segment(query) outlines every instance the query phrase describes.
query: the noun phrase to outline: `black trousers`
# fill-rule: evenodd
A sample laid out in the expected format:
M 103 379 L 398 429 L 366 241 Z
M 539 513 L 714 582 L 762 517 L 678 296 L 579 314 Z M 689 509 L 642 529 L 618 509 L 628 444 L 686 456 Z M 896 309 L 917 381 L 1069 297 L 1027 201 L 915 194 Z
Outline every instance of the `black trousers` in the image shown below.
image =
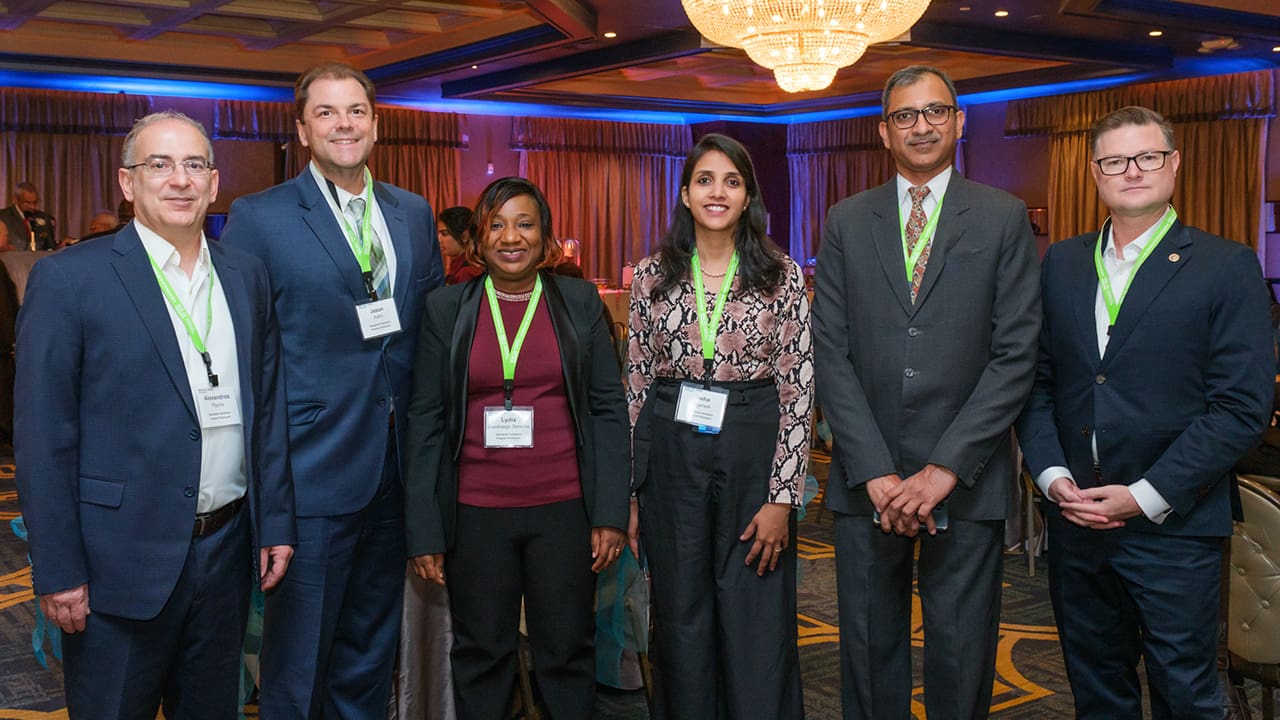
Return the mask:
M 651 572 L 654 608 L 655 707 L 658 720 L 716 720 L 794 720 L 804 716 L 797 648 L 795 514 L 790 517 L 791 539 L 775 571 L 758 577 L 756 567 L 745 566 L 745 558 L 754 541 L 740 542 L 739 537 L 768 498 L 768 489 L 779 424 L 777 393 L 772 381 L 716 384 L 731 391 L 723 429 L 718 435 L 699 434 L 690 426 L 673 420 L 678 383 L 655 383 L 643 411 L 652 433 L 645 480 L 639 489 L 641 530 Z
M 1175 536 L 1122 529 L 1099 531 L 1079 527 L 1050 512 L 1049 577 L 1050 593 L 1077 715 L 1082 720 L 1138 720 L 1144 717 L 1137 666 L 1140 657 L 1146 670 L 1150 695 L 1150 717 L 1154 720 L 1203 720 L 1222 717 L 1222 701 L 1216 666 L 1218 638 L 1220 571 L 1224 538 Z
M 582 499 L 526 508 L 486 508 L 458 505 L 454 547 L 444 556 L 454 636 L 452 663 L 458 720 L 499 720 L 503 717 L 516 680 L 520 604 L 523 596 L 527 631 L 533 653 L 538 688 L 552 720 L 585 720 L 591 717 L 595 694 L 594 659 L 594 597 L 596 576 L 591 571 L 590 528 Z
M 949 530 L 932 536 L 923 532 L 919 541 L 918 582 L 923 622 L 923 678 L 925 707 L 929 720 L 981 720 L 989 715 L 995 668 L 1001 598 L 1003 521 L 968 521 L 951 518 Z M 912 671 L 911 663 L 913 566 L 917 540 L 882 531 L 870 516 L 835 513 L 836 562 L 840 636 L 842 714 L 845 720 L 907 720 L 911 719 Z

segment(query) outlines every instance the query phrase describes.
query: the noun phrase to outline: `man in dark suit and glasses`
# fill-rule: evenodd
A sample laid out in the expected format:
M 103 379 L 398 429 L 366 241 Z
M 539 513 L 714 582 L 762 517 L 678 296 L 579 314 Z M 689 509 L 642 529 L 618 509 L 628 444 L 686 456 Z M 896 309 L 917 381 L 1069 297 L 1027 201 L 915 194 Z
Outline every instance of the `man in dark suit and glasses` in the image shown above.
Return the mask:
M 819 251 L 814 310 L 816 390 L 836 441 L 826 495 L 835 516 L 843 713 L 847 720 L 901 720 L 909 717 L 912 688 L 910 646 L 913 558 L 919 537 L 919 587 L 924 617 L 924 698 L 930 720 L 986 718 L 992 691 L 999 616 L 1003 526 L 1014 475 L 1010 428 L 1030 389 L 1040 317 L 1033 236 L 1024 204 L 1007 193 L 963 179 L 951 167 L 964 121 L 951 80 L 935 67 L 913 66 L 897 71 L 885 84 L 880 135 L 897 162 L 898 175 L 885 184 L 842 201 L 830 210 Z
M 1052 245 L 1043 263 L 1044 326 L 1033 393 L 1016 427 L 1028 464 L 1048 502 L 1050 592 L 1078 718 L 1115 720 L 1144 717 L 1136 666 L 1141 658 L 1148 673 L 1151 718 L 1221 718 L 1223 710 L 1215 668 L 1223 543 L 1240 508 L 1231 467 L 1261 438 L 1271 413 L 1275 360 L 1268 294 L 1255 253 L 1246 246 L 1185 226 L 1170 203 L 1180 162 L 1171 125 L 1154 110 L 1128 106 L 1104 116 L 1092 126 L 1090 172 L 1111 215 L 1101 228 Z

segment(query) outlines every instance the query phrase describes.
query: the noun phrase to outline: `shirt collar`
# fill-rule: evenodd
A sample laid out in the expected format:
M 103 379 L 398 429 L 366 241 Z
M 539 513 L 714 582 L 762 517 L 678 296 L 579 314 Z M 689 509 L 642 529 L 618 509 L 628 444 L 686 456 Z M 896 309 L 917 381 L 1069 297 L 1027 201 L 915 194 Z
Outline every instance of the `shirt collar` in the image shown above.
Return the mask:
M 347 191 L 335 183 L 332 186 L 336 191 L 338 199 L 335 204 L 333 193 L 330 189 L 330 181 L 325 177 L 313 160 L 307 165 L 321 192 L 328 202 L 340 211 L 344 210 L 351 199 L 358 196 Z
M 929 197 L 937 201 L 944 197 L 953 171 L 953 166 L 949 166 L 925 183 L 930 191 Z M 897 185 L 897 195 L 901 204 L 910 202 L 909 189 L 915 186 L 899 173 L 896 177 Z
M 179 267 L 180 255 L 175 247 L 169 242 L 135 218 L 132 222 L 147 253 L 163 269 L 169 266 Z M 195 269 L 196 273 L 202 272 L 210 263 L 207 239 L 202 230 L 200 240 L 200 249 Z
M 1153 238 L 1156 229 L 1168 213 L 1173 211 L 1171 204 L 1162 215 L 1149 227 L 1135 239 L 1126 244 L 1125 255 L 1125 260 L 1132 260 L 1137 258 Z M 1103 253 L 1105 258 L 1115 261 L 1120 262 L 1116 255 L 1113 239 L 1113 232 L 1112 225 L 1108 221 L 1106 242 Z

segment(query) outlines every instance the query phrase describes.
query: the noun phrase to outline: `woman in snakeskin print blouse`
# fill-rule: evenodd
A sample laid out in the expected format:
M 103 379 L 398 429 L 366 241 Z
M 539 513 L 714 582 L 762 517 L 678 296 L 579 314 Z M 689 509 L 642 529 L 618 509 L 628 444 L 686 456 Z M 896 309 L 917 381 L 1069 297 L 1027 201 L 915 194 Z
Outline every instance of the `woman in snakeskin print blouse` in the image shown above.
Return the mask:
M 637 265 L 632 286 L 627 384 L 634 445 L 632 543 L 643 538 L 652 577 L 657 669 L 656 706 L 658 718 L 802 718 L 803 711 L 796 639 L 795 510 L 801 503 L 808 455 L 813 395 L 813 362 L 808 301 L 801 271 L 765 234 L 766 215 L 751 160 L 741 143 L 714 133 L 699 140 L 683 166 L 680 203 L 658 253 Z

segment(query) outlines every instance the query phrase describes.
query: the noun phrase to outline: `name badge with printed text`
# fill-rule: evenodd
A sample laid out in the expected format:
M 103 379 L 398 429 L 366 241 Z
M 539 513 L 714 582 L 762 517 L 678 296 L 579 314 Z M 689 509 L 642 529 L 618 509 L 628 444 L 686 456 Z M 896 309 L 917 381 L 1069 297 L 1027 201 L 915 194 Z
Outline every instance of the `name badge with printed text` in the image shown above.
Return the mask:
M 219 387 L 201 388 L 196 388 L 196 402 L 201 428 L 210 428 L 241 424 L 241 417 L 239 405 L 238 390 L 232 387 L 220 386 Z
M 364 340 L 376 339 L 400 332 L 402 328 L 394 302 L 393 297 L 356 305 L 356 311 L 359 319 L 362 336 Z
M 507 411 L 504 407 L 484 407 L 484 447 L 489 448 L 533 448 L 533 418 L 534 408 L 530 406 L 516 406 Z
M 693 425 L 698 432 L 709 434 L 718 434 L 722 428 L 729 395 L 727 390 L 716 388 L 708 389 L 701 385 L 686 382 L 681 384 L 674 420 Z

